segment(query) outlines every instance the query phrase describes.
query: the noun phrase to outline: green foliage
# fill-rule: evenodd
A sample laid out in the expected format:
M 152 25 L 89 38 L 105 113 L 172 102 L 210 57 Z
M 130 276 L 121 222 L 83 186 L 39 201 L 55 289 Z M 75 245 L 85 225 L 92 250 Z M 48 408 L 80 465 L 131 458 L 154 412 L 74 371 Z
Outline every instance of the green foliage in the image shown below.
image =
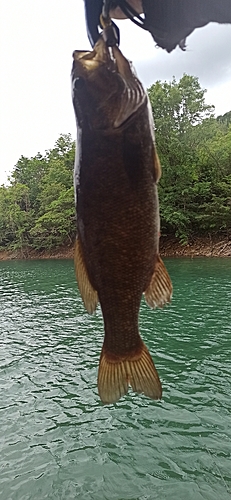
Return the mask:
M 22 156 L 17 163 L 13 172 L 10 187 L 0 186 L 0 248 L 10 248 L 23 250 L 29 247 L 39 250 L 48 249 L 61 245 L 70 244 L 75 238 L 75 214 L 73 184 L 74 144 L 69 135 L 61 135 L 55 144 L 54 148 L 46 152 L 44 156 L 38 154 L 33 158 L 28 159 Z
M 0 189 L 0 247 L 9 246 L 12 248 L 22 248 L 28 241 L 28 233 L 31 221 L 31 214 L 29 196 L 29 191 L 28 187 L 19 183 L 17 185 L 7 188 L 3 186 Z
M 185 74 L 177 84 L 176 79 L 169 83 L 156 82 L 148 91 L 152 107 L 155 123 L 155 131 L 157 147 L 162 166 L 162 176 L 159 187 L 162 234 L 175 234 L 184 243 L 192 236 L 206 233 L 229 233 L 231 225 L 230 202 L 231 196 L 229 179 L 231 160 L 231 129 L 224 125 L 223 121 L 214 118 L 214 107 L 205 103 L 205 90 L 201 89 L 198 79 Z
M 63 190 L 56 199 L 50 202 L 45 211 L 36 221 L 36 223 L 31 230 L 30 234 L 33 238 L 33 246 L 37 249 L 48 249 L 62 245 L 66 242 L 72 243 L 75 235 L 75 216 L 73 208 L 74 195 L 73 186 L 67 190 Z
M 162 177 L 159 184 L 161 231 L 164 235 L 176 235 L 184 245 L 191 236 L 208 234 L 213 235 L 218 234 L 230 237 L 231 229 L 231 111 L 215 119 L 214 114 L 214 107 L 205 103 L 205 91 L 201 88 L 197 78 L 185 74 L 178 83 L 174 77 L 171 83 L 156 81 L 148 90 L 155 122 L 156 143 L 162 166 Z M 0 186 L 0 248 L 20 249 L 22 253 L 30 247 L 40 251 L 63 245 L 69 245 L 74 241 L 76 230 L 73 185 L 74 143 L 69 135 L 61 135 L 56 142 L 53 149 L 49 150 L 43 155 L 39 153 L 33 158 L 20 157 L 15 167 L 8 187 Z
M 217 120 L 218 122 L 223 124 L 228 128 L 231 123 L 231 111 L 228 112 L 223 115 L 219 115 L 217 118 Z

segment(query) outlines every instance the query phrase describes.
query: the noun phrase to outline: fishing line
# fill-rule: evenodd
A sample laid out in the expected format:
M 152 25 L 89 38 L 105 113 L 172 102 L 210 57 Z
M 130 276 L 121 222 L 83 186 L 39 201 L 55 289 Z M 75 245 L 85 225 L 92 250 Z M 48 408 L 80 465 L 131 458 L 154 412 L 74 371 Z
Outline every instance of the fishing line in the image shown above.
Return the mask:
M 117 1 L 118 5 L 122 11 L 133 23 L 142 28 L 146 30 L 146 28 L 144 25 L 144 18 L 138 13 L 136 11 L 126 0 L 119 0 Z
M 119 45 L 120 39 L 120 34 L 119 29 L 115 23 L 111 20 L 109 12 L 110 12 L 110 6 L 111 2 L 107 2 L 104 0 L 104 3 L 101 15 L 100 16 L 100 25 L 103 31 L 102 30 L 102 35 L 105 42 L 108 47 L 112 47 L 116 45 Z

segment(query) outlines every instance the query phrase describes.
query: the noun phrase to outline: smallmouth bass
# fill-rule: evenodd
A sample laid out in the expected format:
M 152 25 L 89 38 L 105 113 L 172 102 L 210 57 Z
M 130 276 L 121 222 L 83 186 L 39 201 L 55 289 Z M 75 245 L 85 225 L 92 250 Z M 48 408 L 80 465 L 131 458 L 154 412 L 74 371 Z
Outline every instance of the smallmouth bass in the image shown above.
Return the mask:
M 152 359 L 139 334 L 138 319 L 142 293 L 150 307 L 161 307 L 172 299 L 172 284 L 166 269 L 159 255 L 159 211 L 157 185 L 161 171 L 154 140 L 154 126 L 148 96 L 129 63 L 117 46 L 109 49 L 100 37 L 92 51 L 74 51 L 72 74 L 73 102 L 77 125 L 77 143 L 74 178 L 77 216 L 77 238 L 74 257 L 77 281 L 83 301 L 88 312 L 93 314 L 99 301 L 104 321 L 105 334 L 98 372 L 98 392 L 103 403 L 113 403 L 127 393 L 129 384 L 134 391 L 158 400 L 162 393 L 161 383 Z

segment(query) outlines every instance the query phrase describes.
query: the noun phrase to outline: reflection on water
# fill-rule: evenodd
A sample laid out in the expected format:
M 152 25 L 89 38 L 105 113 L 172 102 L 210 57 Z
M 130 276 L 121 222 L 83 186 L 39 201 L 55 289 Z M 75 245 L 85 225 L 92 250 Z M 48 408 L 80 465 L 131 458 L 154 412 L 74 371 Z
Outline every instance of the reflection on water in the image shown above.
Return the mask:
M 114 405 L 104 406 L 99 401 L 96 384 L 98 363 L 103 337 L 103 324 L 100 310 L 92 317 L 85 312 L 78 293 L 71 261 L 0 262 L 0 308 L 1 312 L 0 335 L 0 496 L 1 500 L 69 500 L 78 498 L 89 500 L 170 500 L 186 499 L 227 500 L 231 498 L 231 469 L 230 464 L 231 442 L 231 259 L 167 259 L 166 264 L 174 284 L 174 298 L 171 306 L 159 311 L 151 311 L 143 302 L 140 317 L 140 331 L 153 356 L 163 383 L 163 400 L 158 402 L 130 393 Z

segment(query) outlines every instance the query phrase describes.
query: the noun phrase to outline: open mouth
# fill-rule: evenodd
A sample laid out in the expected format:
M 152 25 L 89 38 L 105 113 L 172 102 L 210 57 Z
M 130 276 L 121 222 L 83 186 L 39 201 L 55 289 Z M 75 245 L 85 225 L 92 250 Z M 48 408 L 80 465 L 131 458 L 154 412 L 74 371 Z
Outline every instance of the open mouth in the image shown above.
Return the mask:
M 81 67 L 86 71 L 91 71 L 97 68 L 102 65 L 105 65 L 111 71 L 118 71 L 116 62 L 116 58 L 114 56 L 112 49 L 107 47 L 107 46 L 101 37 L 97 42 L 93 50 L 91 51 L 80 51 L 76 50 L 73 54 L 74 63 L 73 68 L 76 67 L 76 68 Z
M 124 56 L 117 46 L 108 47 L 103 39 L 100 37 L 92 51 L 74 51 L 73 56 L 74 60 L 73 64 L 72 75 L 73 90 L 76 90 L 75 99 L 76 106 L 80 108 L 80 102 L 77 100 L 81 98 L 82 89 L 86 83 L 86 88 L 90 90 L 90 94 L 96 96 L 94 92 L 94 84 L 100 97 L 94 101 L 95 103 L 92 112 L 107 117 L 102 123 L 104 123 L 103 128 L 97 126 L 98 130 L 116 131 L 128 126 L 133 119 L 137 111 L 141 110 L 142 104 L 146 103 L 146 95 L 142 86 L 136 75 L 132 69 L 131 64 Z M 89 106 L 89 101 L 86 105 Z M 111 109 L 110 113 L 107 111 Z

